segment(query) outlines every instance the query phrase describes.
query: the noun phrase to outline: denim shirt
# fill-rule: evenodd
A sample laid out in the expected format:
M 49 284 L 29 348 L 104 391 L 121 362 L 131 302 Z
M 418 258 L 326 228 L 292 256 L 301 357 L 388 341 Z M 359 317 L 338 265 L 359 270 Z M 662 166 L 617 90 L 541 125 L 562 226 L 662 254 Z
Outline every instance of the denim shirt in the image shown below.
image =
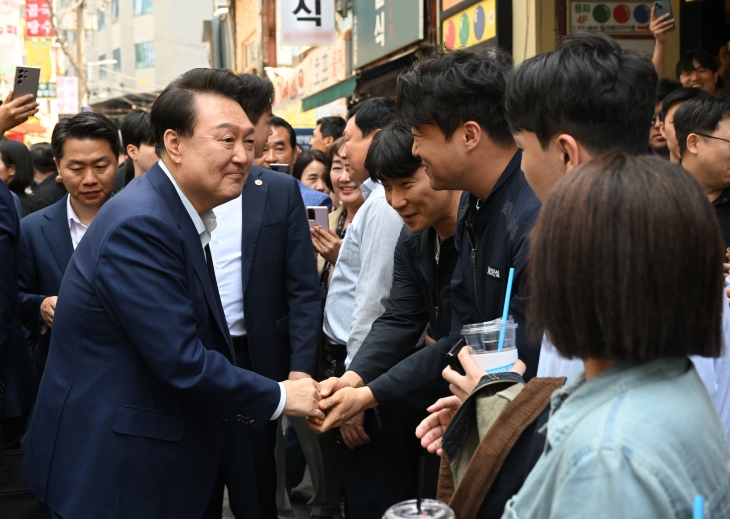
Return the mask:
M 553 394 L 545 450 L 519 492 L 506 505 L 502 519 L 581 518 L 639 518 L 643 519 L 691 518 L 694 495 L 705 497 L 705 519 L 730 518 L 730 450 L 711 398 L 689 360 L 685 358 L 665 358 L 638 364 L 626 362 L 618 363 L 587 381 L 583 372 L 567 386 Z

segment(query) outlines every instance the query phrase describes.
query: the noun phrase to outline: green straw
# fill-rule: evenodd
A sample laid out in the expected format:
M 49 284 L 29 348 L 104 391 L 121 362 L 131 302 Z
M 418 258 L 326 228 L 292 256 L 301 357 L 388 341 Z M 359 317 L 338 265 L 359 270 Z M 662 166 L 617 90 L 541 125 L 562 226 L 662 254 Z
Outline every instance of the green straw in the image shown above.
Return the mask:
M 502 317 L 501 327 L 499 340 L 498 345 L 498 352 L 502 352 L 506 331 L 506 327 L 507 323 L 509 306 L 514 276 L 514 268 L 510 268 L 508 279 L 507 288 L 504 305 Z

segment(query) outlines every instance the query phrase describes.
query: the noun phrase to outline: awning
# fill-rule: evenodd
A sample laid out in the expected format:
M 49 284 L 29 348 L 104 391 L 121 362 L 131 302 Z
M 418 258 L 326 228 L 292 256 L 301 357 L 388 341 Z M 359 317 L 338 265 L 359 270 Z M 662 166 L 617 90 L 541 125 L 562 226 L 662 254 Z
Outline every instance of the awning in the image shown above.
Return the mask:
M 329 103 L 344 97 L 351 96 L 355 89 L 357 78 L 358 77 L 354 76 L 344 81 L 343 81 L 317 93 L 302 99 L 302 111 L 307 111 Z

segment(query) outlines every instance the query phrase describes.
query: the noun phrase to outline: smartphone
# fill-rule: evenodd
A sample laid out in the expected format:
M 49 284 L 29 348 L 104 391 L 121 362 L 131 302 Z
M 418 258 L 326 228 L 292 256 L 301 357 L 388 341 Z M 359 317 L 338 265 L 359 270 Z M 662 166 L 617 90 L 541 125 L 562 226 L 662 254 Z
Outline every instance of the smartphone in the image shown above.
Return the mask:
M 289 165 L 287 164 L 270 164 L 269 169 L 282 173 L 289 174 Z
M 28 94 L 32 94 L 34 103 L 36 100 L 39 86 L 40 68 L 20 66 L 16 68 L 13 90 L 13 99 L 17 99 Z
M 316 226 L 320 226 L 327 232 L 329 232 L 329 226 L 328 211 L 327 207 L 321 206 L 309 206 L 306 208 L 310 229 Z
M 445 356 L 449 366 L 455 371 L 463 376 L 466 374 L 458 358 L 458 354 L 462 348 L 466 345 L 465 339 L 462 337 L 451 349 Z
M 657 19 L 666 14 L 670 14 L 669 19 L 674 19 L 672 8 L 670 0 L 663 0 L 659 1 L 655 1 L 654 4 L 655 11 L 655 15 Z M 668 31 L 670 32 L 675 30 L 674 23 Z

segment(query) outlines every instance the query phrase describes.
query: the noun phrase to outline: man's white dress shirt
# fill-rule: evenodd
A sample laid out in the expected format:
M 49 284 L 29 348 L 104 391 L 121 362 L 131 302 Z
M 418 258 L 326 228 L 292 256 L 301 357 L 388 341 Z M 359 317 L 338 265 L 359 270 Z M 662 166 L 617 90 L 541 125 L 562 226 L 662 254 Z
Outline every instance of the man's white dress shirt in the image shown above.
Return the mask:
M 200 236 L 201 244 L 203 248 L 210 243 L 213 231 L 217 228 L 216 215 L 212 210 L 201 216 L 196 211 L 189 200 L 183 192 L 163 161 L 159 161 L 158 164 L 170 180 L 177 192 L 197 231 Z M 279 405 L 270 419 L 275 420 L 282 414 L 286 401 L 286 388 L 279 382 L 281 393 Z M 242 220 L 239 220 L 238 230 L 239 246 L 241 242 Z M 238 263 L 240 272 L 240 245 L 239 252 Z M 240 204 L 240 197 L 236 199 Z M 240 297 L 244 297 L 241 292 Z M 211 255 L 215 258 L 215 254 Z
M 88 226 L 81 223 L 71 204 L 71 196 L 67 195 L 67 216 L 73 248 L 75 250 L 88 228 Z

